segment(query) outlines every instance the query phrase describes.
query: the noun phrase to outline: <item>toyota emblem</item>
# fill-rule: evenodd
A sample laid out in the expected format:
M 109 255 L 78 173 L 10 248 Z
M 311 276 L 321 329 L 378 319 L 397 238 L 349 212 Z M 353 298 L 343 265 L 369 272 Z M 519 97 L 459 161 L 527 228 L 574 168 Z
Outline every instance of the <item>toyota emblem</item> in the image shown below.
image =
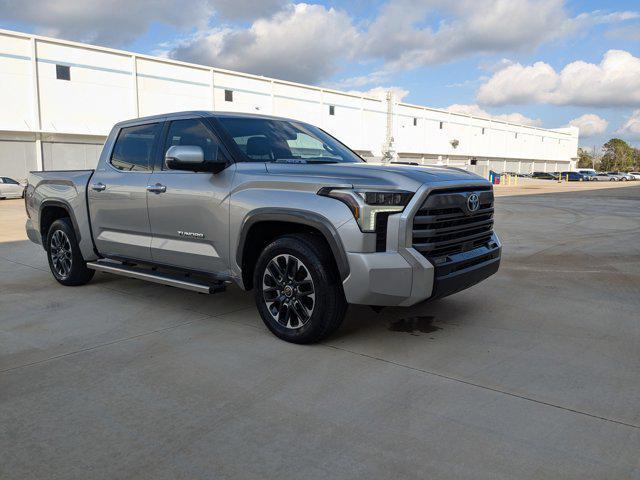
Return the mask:
M 477 194 L 473 193 L 467 197 L 467 205 L 469 212 L 473 212 L 477 211 L 480 205 L 479 198 Z

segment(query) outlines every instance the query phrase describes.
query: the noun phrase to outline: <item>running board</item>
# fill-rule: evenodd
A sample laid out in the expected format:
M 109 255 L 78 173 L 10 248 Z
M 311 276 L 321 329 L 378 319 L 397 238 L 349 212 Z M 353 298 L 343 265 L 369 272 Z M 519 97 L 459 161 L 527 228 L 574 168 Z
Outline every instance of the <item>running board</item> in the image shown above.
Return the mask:
M 147 270 L 108 261 L 87 262 L 87 267 L 93 270 L 147 281 L 189 290 L 201 293 L 211 294 L 224 291 L 226 288 L 224 284 L 214 284 L 196 281 L 191 278 L 179 277 L 151 270 Z

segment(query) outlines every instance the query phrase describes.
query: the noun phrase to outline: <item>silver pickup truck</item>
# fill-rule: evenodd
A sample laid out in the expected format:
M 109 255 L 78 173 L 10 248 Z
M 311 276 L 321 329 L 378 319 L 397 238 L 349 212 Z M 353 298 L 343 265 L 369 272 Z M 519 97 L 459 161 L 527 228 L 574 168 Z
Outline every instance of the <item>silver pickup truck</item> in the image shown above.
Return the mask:
M 494 196 L 490 182 L 459 169 L 369 164 L 326 132 L 306 123 L 274 117 L 231 113 L 183 112 L 124 121 L 113 126 L 95 170 L 32 172 L 24 195 L 28 217 L 26 228 L 30 240 L 44 246 L 54 278 L 63 285 L 81 285 L 89 282 L 97 270 L 207 293 L 221 292 L 230 281 L 247 290 L 253 289 L 258 310 L 267 327 L 278 337 L 294 343 L 316 343 L 339 327 L 349 303 L 376 306 L 407 306 L 449 295 L 478 283 L 498 270 L 502 245 L 493 230 Z

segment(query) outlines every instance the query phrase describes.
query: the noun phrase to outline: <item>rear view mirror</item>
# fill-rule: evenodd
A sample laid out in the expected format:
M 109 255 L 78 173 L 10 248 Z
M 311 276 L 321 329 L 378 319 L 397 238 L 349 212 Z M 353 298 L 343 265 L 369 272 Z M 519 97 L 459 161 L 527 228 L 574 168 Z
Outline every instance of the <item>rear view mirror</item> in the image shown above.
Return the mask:
M 199 146 L 189 145 L 177 145 L 169 148 L 165 155 L 165 163 L 167 167 L 172 170 L 180 170 L 198 172 L 208 172 L 217 173 L 225 168 L 227 162 L 218 159 L 218 150 L 216 145 L 211 153 L 212 158 L 205 161 L 203 149 Z

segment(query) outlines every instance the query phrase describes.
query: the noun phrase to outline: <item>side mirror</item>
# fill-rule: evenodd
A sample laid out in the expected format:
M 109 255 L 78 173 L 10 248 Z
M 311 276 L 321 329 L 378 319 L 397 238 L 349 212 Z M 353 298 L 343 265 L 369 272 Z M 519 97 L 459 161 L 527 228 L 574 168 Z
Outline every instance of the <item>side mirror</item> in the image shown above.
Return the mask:
M 212 153 L 213 158 L 205 161 L 203 149 L 199 146 L 187 145 L 177 145 L 169 148 L 165 155 L 165 163 L 168 168 L 172 170 L 178 170 L 198 172 L 208 172 L 217 173 L 225 168 L 226 162 L 218 157 L 218 150 L 216 145 Z

